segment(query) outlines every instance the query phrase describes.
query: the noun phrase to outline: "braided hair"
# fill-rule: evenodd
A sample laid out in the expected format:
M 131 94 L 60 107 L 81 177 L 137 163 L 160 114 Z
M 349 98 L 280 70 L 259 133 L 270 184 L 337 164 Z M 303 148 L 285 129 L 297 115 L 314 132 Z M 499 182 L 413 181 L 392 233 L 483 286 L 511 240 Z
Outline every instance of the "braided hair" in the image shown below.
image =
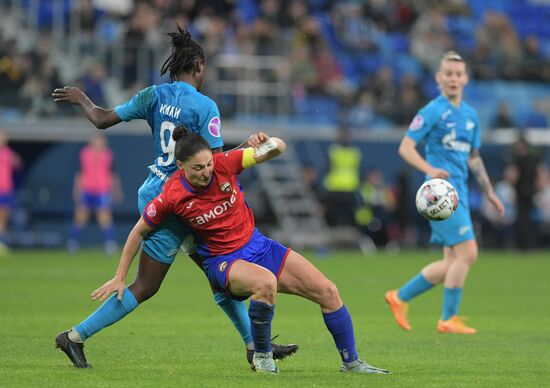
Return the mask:
M 179 125 L 173 130 L 172 138 L 176 141 L 175 148 L 176 161 L 185 162 L 204 149 L 210 150 L 210 145 L 203 137 L 193 132 L 189 132 L 184 125 Z
M 190 33 L 186 28 L 184 30 L 177 24 L 177 31 L 166 34 L 171 37 L 171 53 L 170 55 L 163 64 L 161 70 L 161 76 L 168 72 L 169 72 L 171 81 L 173 82 L 177 80 L 178 76 L 182 73 L 191 73 L 195 74 L 198 69 L 199 61 L 206 61 L 206 55 L 202 46 L 193 39 Z

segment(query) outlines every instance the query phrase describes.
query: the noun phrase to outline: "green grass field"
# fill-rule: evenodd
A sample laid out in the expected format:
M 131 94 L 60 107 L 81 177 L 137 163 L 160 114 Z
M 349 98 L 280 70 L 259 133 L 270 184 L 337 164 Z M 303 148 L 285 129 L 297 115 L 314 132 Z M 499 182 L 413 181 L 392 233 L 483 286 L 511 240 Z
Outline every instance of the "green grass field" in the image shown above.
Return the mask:
M 468 279 L 461 312 L 478 331 L 476 336 L 454 336 L 438 334 L 435 329 L 441 307 L 442 291 L 437 288 L 415 300 L 409 312 L 414 331 L 407 333 L 398 328 L 383 300 L 384 291 L 400 285 L 428 262 L 438 257 L 437 252 L 424 251 L 366 258 L 355 252 L 338 252 L 323 260 L 312 258 L 313 263 L 338 285 L 342 296 L 353 317 L 358 349 L 362 357 L 372 364 L 392 370 L 393 374 L 386 376 L 344 375 L 339 372 L 339 357 L 324 326 L 318 307 L 298 297 L 283 295 L 278 297 L 273 329 L 280 342 L 297 342 L 302 348 L 293 357 L 279 364 L 280 374 L 274 377 L 252 373 L 245 360 L 243 346 L 239 336 L 215 304 L 205 278 L 194 264 L 180 256 L 169 273 L 159 293 L 119 323 L 101 332 L 86 342 L 87 357 L 94 367 L 88 370 L 78 370 L 72 367 L 65 355 L 53 348 L 54 338 L 57 333 L 78 323 L 99 305 L 89 299 L 90 292 L 111 277 L 118 260 L 106 258 L 100 251 L 86 251 L 74 256 L 54 251 L 16 252 L 8 258 L 0 259 L 0 387 L 61 386 L 115 387 L 144 386 L 236 387 L 271 386 L 334 387 L 349 386 L 472 387 L 485 386 L 506 387 L 550 386 L 550 253 L 527 254 L 482 252 Z

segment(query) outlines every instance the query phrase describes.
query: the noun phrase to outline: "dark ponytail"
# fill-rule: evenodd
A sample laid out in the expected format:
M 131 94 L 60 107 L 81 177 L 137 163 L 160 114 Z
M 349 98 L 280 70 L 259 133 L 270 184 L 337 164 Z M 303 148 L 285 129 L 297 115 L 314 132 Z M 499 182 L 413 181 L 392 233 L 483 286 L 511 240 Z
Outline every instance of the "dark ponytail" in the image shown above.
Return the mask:
M 171 54 L 163 64 L 161 68 L 161 76 L 168 72 L 172 82 L 177 80 L 178 76 L 183 73 L 190 73 L 194 74 L 197 71 L 199 62 L 207 60 L 204 50 L 200 44 L 193 40 L 191 35 L 187 29 L 183 29 L 177 24 L 177 31 L 166 34 L 171 38 Z
M 210 144 L 202 137 L 195 133 L 189 132 L 184 125 L 179 125 L 174 130 L 171 137 L 176 141 L 175 150 L 175 156 L 177 161 L 185 162 L 204 149 L 210 150 Z

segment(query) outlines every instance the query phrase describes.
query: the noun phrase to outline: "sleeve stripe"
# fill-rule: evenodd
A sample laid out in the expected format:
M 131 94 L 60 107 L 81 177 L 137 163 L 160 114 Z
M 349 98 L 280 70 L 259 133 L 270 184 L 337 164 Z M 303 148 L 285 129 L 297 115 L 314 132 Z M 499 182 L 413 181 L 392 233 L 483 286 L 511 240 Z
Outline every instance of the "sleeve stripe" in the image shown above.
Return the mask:
M 145 222 L 145 223 L 154 228 L 158 226 L 153 220 L 152 220 L 144 213 L 142 216 L 142 217 Z

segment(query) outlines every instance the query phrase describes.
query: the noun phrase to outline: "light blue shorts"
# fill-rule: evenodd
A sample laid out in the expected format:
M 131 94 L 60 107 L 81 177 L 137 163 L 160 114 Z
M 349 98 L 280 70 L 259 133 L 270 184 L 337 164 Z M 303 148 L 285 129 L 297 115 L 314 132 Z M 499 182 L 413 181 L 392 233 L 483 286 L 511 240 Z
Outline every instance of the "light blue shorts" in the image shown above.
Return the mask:
M 430 242 L 436 245 L 449 247 L 465 241 L 475 239 L 475 236 L 468 203 L 467 192 L 463 195 L 459 195 L 459 205 L 455 213 L 445 221 L 430 221 L 430 225 L 432 233 Z
M 173 263 L 180 247 L 185 240 L 192 239 L 192 233 L 175 215 L 169 215 L 166 220 L 151 233 L 145 237 L 142 243 L 142 249 L 152 258 L 162 263 L 169 264 Z M 162 191 L 163 181 L 151 173 L 138 191 L 138 207 L 141 215 L 146 205 L 158 195 Z

